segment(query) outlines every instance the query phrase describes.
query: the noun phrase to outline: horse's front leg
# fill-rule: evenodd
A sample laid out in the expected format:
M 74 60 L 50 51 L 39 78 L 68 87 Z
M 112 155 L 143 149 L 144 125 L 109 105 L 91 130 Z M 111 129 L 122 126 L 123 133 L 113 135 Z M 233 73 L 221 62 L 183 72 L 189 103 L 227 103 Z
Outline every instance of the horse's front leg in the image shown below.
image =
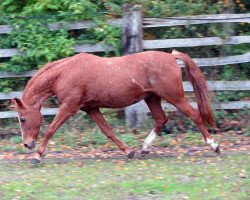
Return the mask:
M 105 119 L 101 113 L 99 109 L 95 109 L 87 111 L 86 111 L 87 113 L 92 119 L 99 127 L 105 135 L 115 143 L 116 143 L 120 150 L 121 150 L 126 154 L 129 159 L 132 159 L 134 155 L 135 152 L 131 150 L 130 151 L 125 143 L 124 143 L 118 138 L 114 135 L 112 130 L 107 123 Z
M 41 158 L 44 153 L 49 140 L 60 126 L 68 119 L 74 114 L 77 112 L 78 108 L 72 108 L 67 105 L 67 104 L 62 104 L 60 108 L 59 109 L 58 113 L 55 117 L 53 121 L 48 128 L 45 134 L 41 144 L 34 157 L 31 161 L 31 164 L 37 164 L 41 162 Z

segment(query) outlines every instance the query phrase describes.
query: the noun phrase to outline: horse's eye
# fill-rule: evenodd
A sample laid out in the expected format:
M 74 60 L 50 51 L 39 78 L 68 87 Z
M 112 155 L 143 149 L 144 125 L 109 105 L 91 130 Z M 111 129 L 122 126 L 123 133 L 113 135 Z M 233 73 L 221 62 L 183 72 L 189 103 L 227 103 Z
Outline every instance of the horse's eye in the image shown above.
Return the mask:
M 21 118 L 20 120 L 23 124 L 24 122 L 25 124 L 26 120 L 25 118 Z

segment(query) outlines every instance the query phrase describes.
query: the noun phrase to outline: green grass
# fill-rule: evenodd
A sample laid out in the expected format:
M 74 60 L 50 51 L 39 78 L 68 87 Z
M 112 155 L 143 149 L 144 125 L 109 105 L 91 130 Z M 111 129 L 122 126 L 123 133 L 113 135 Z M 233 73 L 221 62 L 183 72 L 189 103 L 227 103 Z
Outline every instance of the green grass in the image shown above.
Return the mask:
M 249 167 L 250 169 L 249 155 L 240 154 L 231 156 L 206 158 L 201 157 L 155 158 L 140 160 L 75 160 L 63 163 L 59 163 L 54 160 L 45 160 L 43 164 L 33 166 L 25 162 L 18 164 L 11 164 L 1 163 L 0 168 L 0 197 L 2 200 L 15 199 L 58 199 L 62 200 L 67 199 L 149 199 L 207 199 L 230 199 L 234 200 L 239 199 L 243 200 L 248 198 L 250 194 Z

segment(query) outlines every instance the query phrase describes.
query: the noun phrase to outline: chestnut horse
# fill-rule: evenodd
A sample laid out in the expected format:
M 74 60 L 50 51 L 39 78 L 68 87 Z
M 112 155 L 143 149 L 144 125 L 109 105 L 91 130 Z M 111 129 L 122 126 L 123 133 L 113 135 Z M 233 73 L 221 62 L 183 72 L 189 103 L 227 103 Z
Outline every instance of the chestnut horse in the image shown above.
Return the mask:
M 205 140 L 212 148 L 215 152 L 219 153 L 219 146 L 210 135 L 207 130 L 206 125 L 214 126 L 215 122 L 211 109 L 209 99 L 208 89 L 205 78 L 200 69 L 188 55 L 174 50 L 172 54 L 154 51 L 144 52 L 120 57 L 108 58 L 104 58 L 86 53 L 82 53 L 53 62 L 49 63 L 39 70 L 29 81 L 22 95 L 21 99 L 15 98 L 13 99 L 21 127 L 23 143 L 26 148 L 31 149 L 35 147 L 35 141 L 38 136 L 42 120 L 42 116 L 40 112 L 42 104 L 47 98 L 55 95 L 60 105 L 59 111 L 45 133 L 43 140 L 34 157 L 30 162 L 34 164 L 39 163 L 44 153 L 49 140 L 58 128 L 68 119 L 80 109 L 86 112 L 99 127 L 106 136 L 110 139 L 131 159 L 134 155 L 134 151 L 116 137 L 100 112 L 98 108 L 121 108 L 135 103 L 144 99 L 148 106 L 156 122 L 154 128 L 145 140 L 142 150 L 142 155 L 149 153 L 149 149 L 154 139 L 168 119 L 161 107 L 161 98 L 173 105 L 188 117 L 192 119 L 199 128 L 202 133 Z M 193 86 L 198 105 L 197 111 L 192 108 L 184 96 L 181 71 L 175 59 L 183 59 L 187 75 Z

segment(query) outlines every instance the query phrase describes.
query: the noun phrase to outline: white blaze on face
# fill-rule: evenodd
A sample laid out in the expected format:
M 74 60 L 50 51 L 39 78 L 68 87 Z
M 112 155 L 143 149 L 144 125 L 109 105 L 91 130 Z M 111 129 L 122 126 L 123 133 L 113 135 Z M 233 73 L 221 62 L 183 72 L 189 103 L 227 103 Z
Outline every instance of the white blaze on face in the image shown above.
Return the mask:
M 143 151 L 148 151 L 148 150 L 152 143 L 155 139 L 157 135 L 156 134 L 155 130 L 153 129 L 147 137 L 144 142 L 144 144 L 142 150 Z
M 213 138 L 209 139 L 208 137 L 206 140 L 207 144 L 209 144 L 212 148 L 214 151 L 215 151 L 218 146 L 218 145 L 214 140 Z
M 18 120 L 20 125 L 21 131 L 22 141 L 24 139 L 23 136 L 23 132 L 20 119 L 20 116 L 18 114 Z

